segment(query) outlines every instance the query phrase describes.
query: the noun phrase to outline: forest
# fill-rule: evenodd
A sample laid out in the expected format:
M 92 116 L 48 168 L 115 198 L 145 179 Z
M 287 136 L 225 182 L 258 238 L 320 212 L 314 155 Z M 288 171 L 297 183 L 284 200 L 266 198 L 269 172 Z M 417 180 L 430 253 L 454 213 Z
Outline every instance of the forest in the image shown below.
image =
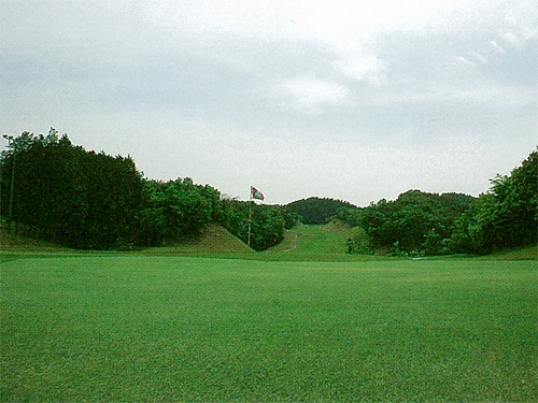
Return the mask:
M 412 256 L 453 254 L 486 254 L 494 251 L 536 244 L 538 240 L 538 148 L 507 176 L 498 175 L 491 180 L 491 188 L 477 197 L 454 193 L 435 194 L 417 190 L 410 190 L 401 194 L 394 201 L 381 200 L 366 207 L 357 207 L 345 201 L 313 197 L 282 205 L 269 205 L 246 202 L 224 197 L 220 191 L 208 185 L 198 185 L 188 176 L 166 182 L 145 178 L 131 157 L 114 156 L 85 150 L 82 146 L 73 145 L 66 134 L 61 136 L 52 128 L 47 135 L 24 132 L 17 137 L 5 136 L 10 145 L 0 155 L 0 203 L 2 223 L 8 230 L 78 249 L 130 249 L 169 245 L 193 238 L 209 223 L 218 223 L 244 241 L 248 239 L 249 215 L 252 214 L 251 231 L 251 246 L 256 250 L 263 250 L 282 242 L 286 230 L 300 224 L 323 224 L 335 218 L 349 224 L 353 234 L 341 251 L 353 254 L 384 254 Z

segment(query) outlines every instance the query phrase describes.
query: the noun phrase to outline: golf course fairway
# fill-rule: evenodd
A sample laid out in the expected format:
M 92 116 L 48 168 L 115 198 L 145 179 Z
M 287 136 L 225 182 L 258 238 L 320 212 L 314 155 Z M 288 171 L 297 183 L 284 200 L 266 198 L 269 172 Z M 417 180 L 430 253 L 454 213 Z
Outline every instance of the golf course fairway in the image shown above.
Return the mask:
M 0 264 L 1 284 L 1 402 L 40 401 L 250 401 L 267 402 L 288 401 L 329 402 L 342 401 L 538 401 L 537 368 L 538 347 L 537 322 L 537 262 L 470 259 L 422 260 L 397 259 L 348 262 L 285 261 L 127 255 L 36 257 L 6 259 Z

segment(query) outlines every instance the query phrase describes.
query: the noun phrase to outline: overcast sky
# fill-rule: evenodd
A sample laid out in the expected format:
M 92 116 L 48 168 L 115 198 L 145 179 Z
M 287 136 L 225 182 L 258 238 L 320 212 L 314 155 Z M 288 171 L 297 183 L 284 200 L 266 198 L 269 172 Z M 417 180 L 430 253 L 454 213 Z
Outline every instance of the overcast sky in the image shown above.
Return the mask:
M 361 206 L 384 199 L 391 200 L 409 189 L 437 192 L 459 192 L 476 196 L 490 187 L 490 181 L 497 173 L 508 174 L 538 145 L 538 11 L 535 0 L 376 0 L 372 1 L 208 0 L 135 0 L 131 1 L 49 0 L 0 0 L 0 134 L 47 133 L 51 126 L 68 135 L 74 144 L 113 155 L 130 155 L 147 178 L 166 180 L 189 176 L 198 184 L 209 184 L 227 195 L 248 200 L 250 184 L 264 192 L 267 203 L 286 203 L 311 196 L 339 198 Z

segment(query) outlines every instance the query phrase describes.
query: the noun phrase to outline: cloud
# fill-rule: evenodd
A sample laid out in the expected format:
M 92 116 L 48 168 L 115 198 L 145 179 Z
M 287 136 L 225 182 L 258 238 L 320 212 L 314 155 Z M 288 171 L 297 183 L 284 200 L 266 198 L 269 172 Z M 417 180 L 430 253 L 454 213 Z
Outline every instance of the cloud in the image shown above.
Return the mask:
M 488 59 L 482 54 L 475 51 L 471 51 L 473 52 L 470 52 L 471 57 L 472 57 L 477 61 L 483 64 L 484 64 L 488 63 Z
M 311 113 L 321 113 L 324 106 L 333 106 L 344 105 L 350 100 L 351 92 L 344 86 L 336 82 L 307 76 L 301 76 L 286 80 L 276 85 L 272 92 L 280 106 L 285 109 L 290 108 L 297 111 Z
M 337 61 L 334 64 L 334 68 L 345 76 L 356 81 L 365 81 L 376 86 L 381 85 L 386 82 L 386 77 L 384 73 L 387 67 L 386 63 L 377 57 L 372 55 L 367 55 L 361 57 L 349 58 Z
M 24 130 L 46 132 L 51 125 L 68 134 L 75 143 L 114 154 L 131 154 L 148 176 L 167 179 L 185 175 L 214 185 L 226 193 L 237 195 L 244 184 L 254 180 L 275 202 L 310 196 L 310 189 L 320 196 L 339 197 L 360 203 L 391 196 L 388 191 L 405 190 L 412 184 L 430 190 L 437 180 L 449 190 L 485 191 L 483 184 L 499 170 L 512 168 L 536 142 L 536 111 L 538 23 L 535 0 L 379 0 L 375 1 L 337 0 L 326 1 L 252 0 L 122 0 L 106 1 L 80 0 L 0 0 L 0 81 L 2 87 L 0 123 L 5 133 L 16 134 Z M 428 182 L 412 182 L 436 153 L 436 147 L 443 147 L 443 163 Z M 470 166 L 468 175 L 458 175 L 455 181 L 445 182 L 455 153 L 459 153 L 461 171 Z M 474 151 L 462 152 L 468 148 L 481 148 L 486 159 Z M 460 132 L 474 140 L 463 141 Z
M 455 56 L 454 59 L 456 61 L 462 64 L 462 65 L 471 67 L 476 68 L 477 66 L 477 64 L 476 63 L 471 61 L 464 57 L 460 56 Z
M 505 49 L 499 45 L 497 41 L 493 40 L 488 43 L 490 44 L 492 49 L 496 51 L 498 53 L 502 54 L 506 53 Z

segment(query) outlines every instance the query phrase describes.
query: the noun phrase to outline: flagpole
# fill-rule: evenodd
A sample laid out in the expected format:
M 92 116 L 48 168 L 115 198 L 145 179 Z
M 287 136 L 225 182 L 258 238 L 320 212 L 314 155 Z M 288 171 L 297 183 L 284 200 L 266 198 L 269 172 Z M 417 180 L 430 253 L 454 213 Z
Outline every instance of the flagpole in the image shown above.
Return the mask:
M 253 191 L 251 186 L 250 192 L 249 205 L 249 217 L 247 222 L 248 226 L 248 231 L 247 244 L 250 248 L 251 244 L 251 238 L 252 218 L 252 205 L 253 203 L 252 196 Z

